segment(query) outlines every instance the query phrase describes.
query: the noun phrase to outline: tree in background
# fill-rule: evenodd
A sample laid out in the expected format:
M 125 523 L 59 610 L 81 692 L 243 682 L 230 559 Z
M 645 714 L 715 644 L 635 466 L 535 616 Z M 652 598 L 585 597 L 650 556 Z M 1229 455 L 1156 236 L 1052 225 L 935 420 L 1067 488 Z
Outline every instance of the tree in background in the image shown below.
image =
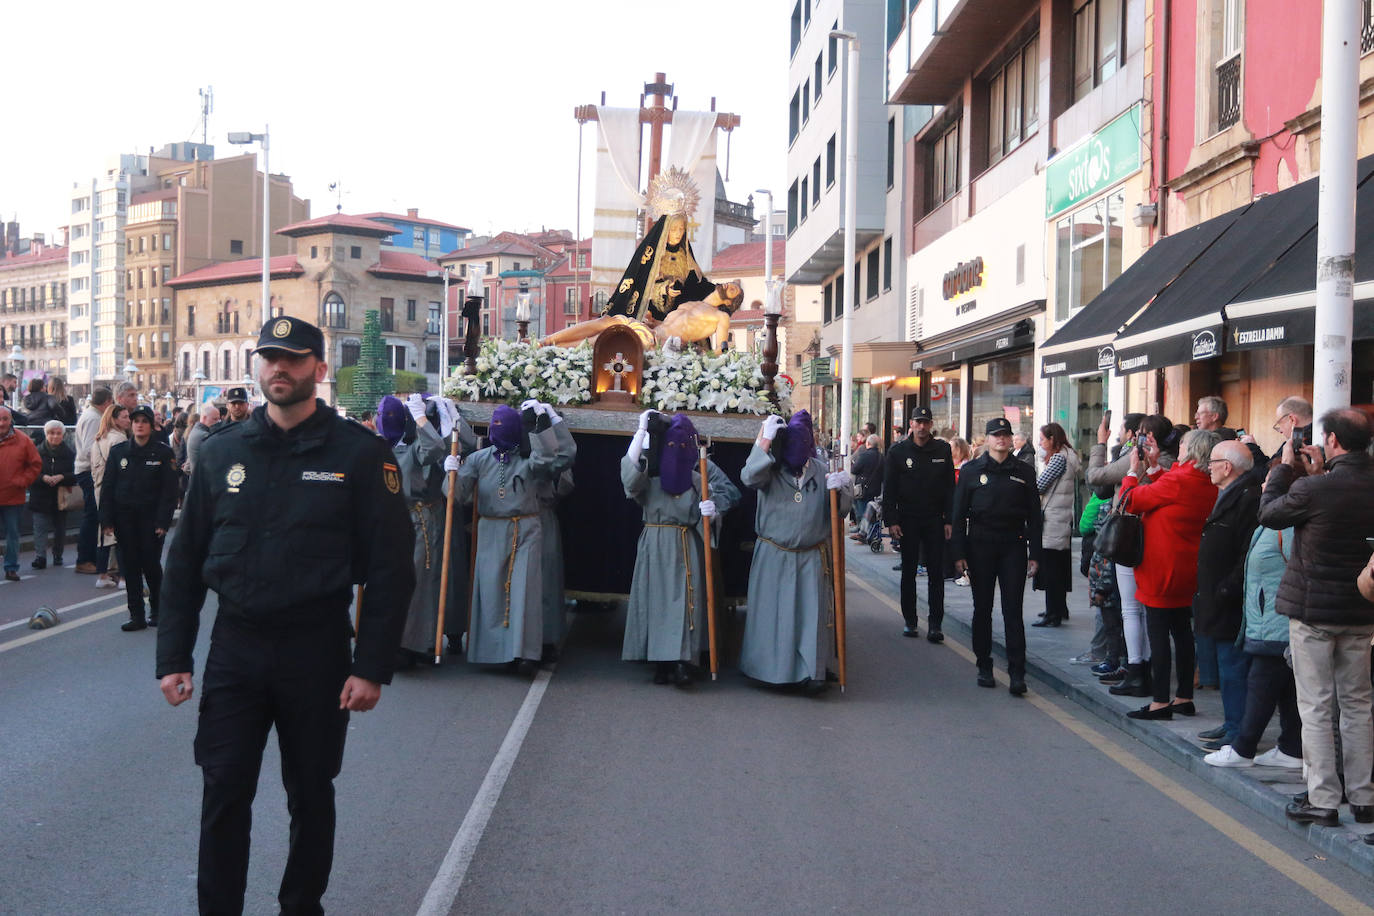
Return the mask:
M 352 413 L 375 409 L 382 396 L 395 393 L 396 383 L 387 361 L 385 344 L 381 336 L 379 310 L 369 310 L 365 312 L 359 360 L 354 369 L 352 391 L 339 397 L 340 403 Z

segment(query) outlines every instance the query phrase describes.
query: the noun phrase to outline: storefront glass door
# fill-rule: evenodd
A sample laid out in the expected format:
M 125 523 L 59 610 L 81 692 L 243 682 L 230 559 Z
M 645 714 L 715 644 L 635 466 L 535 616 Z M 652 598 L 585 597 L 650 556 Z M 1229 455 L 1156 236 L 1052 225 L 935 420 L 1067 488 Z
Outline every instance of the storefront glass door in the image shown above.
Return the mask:
M 962 401 L 959 369 L 954 369 L 946 372 L 934 371 L 930 373 L 929 384 L 930 407 L 933 415 L 935 435 L 946 440 L 959 436 L 969 438 L 962 422 Z
M 1014 431 L 1026 436 L 1034 443 L 1036 430 L 1033 412 L 1033 352 L 1027 349 L 1022 353 L 974 365 L 971 369 L 971 382 L 972 412 L 970 428 L 974 438 L 981 438 L 989 420 L 1000 416 L 1009 420 Z
M 1065 429 L 1071 445 L 1085 458 L 1097 440 L 1097 431 L 1106 405 L 1104 376 L 1100 374 L 1077 378 L 1054 378 L 1051 383 L 1050 421 L 1058 423 Z

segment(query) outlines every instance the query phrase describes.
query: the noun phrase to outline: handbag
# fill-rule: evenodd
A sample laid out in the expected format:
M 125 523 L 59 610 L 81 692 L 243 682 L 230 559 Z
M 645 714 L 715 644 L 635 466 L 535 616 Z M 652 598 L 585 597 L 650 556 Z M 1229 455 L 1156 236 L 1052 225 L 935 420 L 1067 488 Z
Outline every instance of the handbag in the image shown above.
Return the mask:
M 1133 568 L 1139 565 L 1143 558 L 1144 544 L 1143 522 L 1140 516 L 1126 512 L 1118 507 L 1108 516 L 1102 528 L 1097 534 L 1095 547 L 1099 554 L 1119 565 Z
M 83 491 L 77 486 L 58 486 L 56 496 L 57 511 L 68 511 L 83 508 L 84 504 L 84 498 Z

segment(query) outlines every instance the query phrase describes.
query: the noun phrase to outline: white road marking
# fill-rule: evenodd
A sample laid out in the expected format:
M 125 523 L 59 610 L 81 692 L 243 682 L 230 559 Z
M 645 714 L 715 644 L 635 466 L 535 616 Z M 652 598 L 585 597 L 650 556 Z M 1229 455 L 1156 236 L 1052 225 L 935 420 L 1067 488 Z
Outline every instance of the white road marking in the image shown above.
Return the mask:
M 127 604 L 123 602 L 116 606 L 59 626 L 44 630 L 0 644 L 0 654 L 31 643 L 70 631 L 74 628 L 78 627 L 122 613 L 128 614 Z
M 94 598 L 90 599 L 63 607 L 54 609 L 59 615 L 66 612 L 96 603 L 108 600 L 115 596 L 111 595 L 101 595 Z M 21 619 L 0 626 L 0 632 L 14 627 L 27 625 L 29 619 Z
M 453 906 L 465 876 L 543 697 L 552 673 L 541 668 L 532 682 L 526 697 L 515 717 L 444 859 L 417 912 L 417 916 L 442 916 L 449 913 Z

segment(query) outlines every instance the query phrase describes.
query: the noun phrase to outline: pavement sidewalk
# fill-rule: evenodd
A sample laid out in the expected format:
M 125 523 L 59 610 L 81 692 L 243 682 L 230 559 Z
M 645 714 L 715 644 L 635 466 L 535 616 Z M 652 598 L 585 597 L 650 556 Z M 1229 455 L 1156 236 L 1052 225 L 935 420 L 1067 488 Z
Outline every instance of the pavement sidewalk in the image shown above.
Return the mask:
M 1222 724 L 1221 698 L 1217 689 L 1196 690 L 1197 717 L 1147 722 L 1127 718 L 1126 712 L 1149 701 L 1137 698 L 1112 696 L 1086 666 L 1071 660 L 1088 649 L 1094 627 L 1094 609 L 1088 605 L 1087 581 L 1077 574 L 1079 540 L 1074 539 L 1074 589 L 1067 598 L 1071 618 L 1058 628 L 1034 628 L 1029 626 L 1044 609 L 1043 595 L 1027 584 L 1024 607 L 1026 625 L 1028 674 L 1155 750 L 1202 779 L 1309 842 L 1327 856 L 1339 860 L 1365 876 L 1374 879 L 1374 846 L 1364 843 L 1364 835 L 1374 833 L 1374 824 L 1357 824 L 1347 805 L 1341 808 L 1341 826 L 1334 828 L 1300 825 L 1288 820 L 1283 810 L 1293 795 L 1306 790 L 1300 771 L 1273 767 L 1221 768 L 1205 764 L 1197 733 Z M 901 573 L 892 568 L 901 561 L 885 543 L 884 553 L 874 554 L 868 547 L 848 540 L 847 569 L 899 600 Z M 944 631 L 966 641 L 971 638 L 972 597 L 968 588 L 946 581 Z M 993 612 L 994 651 L 1000 668 L 1005 654 L 999 610 Z M 918 601 L 923 647 L 927 619 L 926 585 L 923 574 L 918 580 Z M 1261 752 L 1275 745 L 1278 729 L 1277 714 L 1260 744 Z M 901 638 L 901 620 L 892 621 L 893 637 Z M 976 677 L 972 667 L 967 677 Z

